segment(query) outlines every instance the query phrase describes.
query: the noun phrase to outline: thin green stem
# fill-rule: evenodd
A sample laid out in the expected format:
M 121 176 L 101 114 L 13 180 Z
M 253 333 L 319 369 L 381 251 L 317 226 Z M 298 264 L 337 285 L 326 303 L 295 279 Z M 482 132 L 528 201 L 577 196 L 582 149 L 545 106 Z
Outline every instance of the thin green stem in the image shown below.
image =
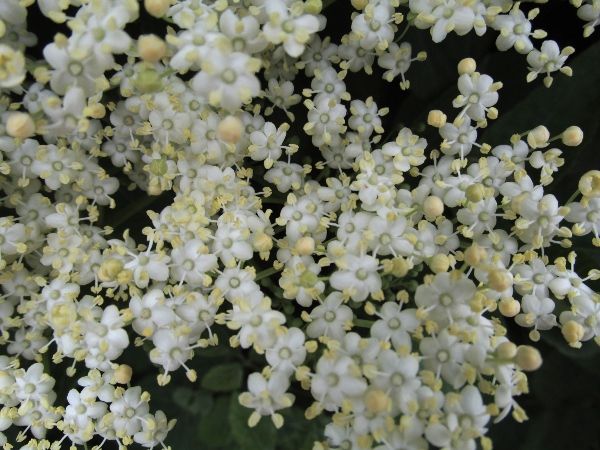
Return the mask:
M 262 279 L 270 276 L 282 270 L 283 269 L 278 269 L 274 267 L 271 268 L 263 271 L 262 271 L 256 276 L 255 281 L 258 281 Z
M 353 322 L 355 326 L 363 328 L 368 328 L 370 329 L 375 322 L 375 321 L 363 319 L 354 319 Z
M 574 201 L 577 196 L 581 194 L 580 190 L 578 188 L 573 195 L 568 199 L 565 205 L 566 206 L 567 206 Z

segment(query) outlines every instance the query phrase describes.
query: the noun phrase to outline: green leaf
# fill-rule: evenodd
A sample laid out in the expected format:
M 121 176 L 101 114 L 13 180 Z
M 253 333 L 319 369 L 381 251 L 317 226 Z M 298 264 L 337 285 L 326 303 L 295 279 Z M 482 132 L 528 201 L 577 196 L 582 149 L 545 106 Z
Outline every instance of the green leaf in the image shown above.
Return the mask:
M 198 439 L 205 444 L 209 444 L 213 447 L 219 447 L 231 444 L 231 438 L 232 434 L 228 419 L 229 412 L 230 396 L 219 396 L 215 401 L 209 413 L 201 418 L 198 430 Z
M 186 412 L 194 414 L 205 414 L 212 408 L 213 402 L 212 394 L 203 390 L 195 390 L 186 386 L 179 386 L 174 389 L 173 395 L 173 399 L 176 405 Z
M 315 441 L 321 441 L 325 438 L 323 434 L 324 428 L 323 420 L 324 415 L 318 417 L 312 420 L 306 419 L 302 408 L 298 407 L 292 407 L 281 411 L 284 418 L 284 424 L 282 428 L 277 431 L 278 435 L 277 448 L 284 450 L 290 449 L 299 450 L 312 450 Z
M 242 383 L 243 371 L 242 366 L 238 363 L 230 363 L 217 366 L 210 369 L 203 378 L 201 383 L 201 387 L 207 390 L 215 392 L 227 392 L 236 390 L 240 388 Z
M 276 430 L 269 417 L 263 417 L 255 427 L 251 428 L 248 425 L 248 420 L 252 412 L 252 410 L 240 405 L 238 400 L 237 395 L 232 395 L 230 400 L 229 417 L 229 422 L 232 434 L 234 439 L 239 446 L 239 450 L 274 450 L 276 442 Z

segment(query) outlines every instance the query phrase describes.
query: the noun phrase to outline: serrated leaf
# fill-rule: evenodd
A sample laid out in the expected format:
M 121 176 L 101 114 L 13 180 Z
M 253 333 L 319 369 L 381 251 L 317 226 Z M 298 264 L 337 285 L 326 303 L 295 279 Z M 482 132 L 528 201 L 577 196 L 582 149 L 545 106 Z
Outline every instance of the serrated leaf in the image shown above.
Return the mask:
M 251 428 L 248 425 L 248 420 L 253 410 L 241 406 L 236 395 L 232 395 L 230 400 L 229 417 L 229 422 L 231 429 L 232 436 L 238 445 L 240 450 L 274 450 L 277 436 L 276 430 L 269 417 L 263 417 L 255 427 Z
M 241 365 L 237 363 L 220 364 L 212 368 L 206 373 L 201 382 L 201 387 L 207 390 L 215 392 L 228 392 L 236 390 L 241 387 L 243 375 L 243 369 Z

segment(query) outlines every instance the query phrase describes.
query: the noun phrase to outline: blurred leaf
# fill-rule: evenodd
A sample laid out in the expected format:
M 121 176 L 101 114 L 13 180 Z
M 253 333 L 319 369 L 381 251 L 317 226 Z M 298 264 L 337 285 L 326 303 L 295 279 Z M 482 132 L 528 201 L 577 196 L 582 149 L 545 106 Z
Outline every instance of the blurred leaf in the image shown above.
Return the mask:
M 265 416 L 260 421 L 255 427 L 251 428 L 248 425 L 248 420 L 253 410 L 240 405 L 238 399 L 238 395 L 232 395 L 230 400 L 229 417 L 229 422 L 233 437 L 239 446 L 239 450 L 274 450 L 277 436 L 276 430 L 269 417 Z
M 213 402 L 212 394 L 203 390 L 195 390 L 186 386 L 179 386 L 174 389 L 173 395 L 174 403 L 184 411 L 194 414 L 205 414 L 212 408 Z
M 228 419 L 230 400 L 230 396 L 221 396 L 216 399 L 210 412 L 200 420 L 200 425 L 197 432 L 198 439 L 205 444 L 209 444 L 213 447 L 218 447 L 227 445 L 229 446 L 232 438 L 232 434 Z
M 243 370 L 241 365 L 237 363 L 229 363 L 220 365 L 219 365 L 210 369 L 203 378 L 201 382 L 201 387 L 208 390 L 216 392 L 225 392 L 237 390 L 241 387 L 243 374 Z
M 575 402 L 584 400 L 590 396 L 590 386 L 594 385 L 594 377 L 580 369 L 574 362 L 558 352 L 552 352 L 544 356 L 542 368 L 537 372 L 529 376 L 531 381 L 530 383 L 531 391 L 542 403 L 549 407 L 555 407 L 566 401 L 571 401 Z
M 598 450 L 596 424 L 600 418 L 597 412 L 588 401 L 583 404 L 574 405 L 558 410 L 547 410 L 531 419 L 532 423 L 526 436 L 521 441 L 520 450 Z
M 323 421 L 318 418 L 311 420 L 305 419 L 304 410 L 298 407 L 292 407 L 281 411 L 285 421 L 283 427 L 277 431 L 278 435 L 277 447 L 285 450 L 289 449 L 300 450 L 311 450 L 315 441 L 321 441 L 325 438 L 323 434 L 324 428 Z

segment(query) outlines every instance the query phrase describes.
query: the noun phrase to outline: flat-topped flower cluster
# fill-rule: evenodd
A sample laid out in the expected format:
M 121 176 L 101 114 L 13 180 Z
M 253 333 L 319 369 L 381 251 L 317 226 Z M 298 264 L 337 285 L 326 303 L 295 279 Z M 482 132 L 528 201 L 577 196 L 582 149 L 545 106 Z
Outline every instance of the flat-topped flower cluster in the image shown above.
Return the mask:
M 167 386 L 174 371 L 184 370 L 191 383 L 198 378 L 189 361 L 209 346 L 225 345 L 264 356 L 264 370 L 247 375 L 247 388 L 238 401 L 252 410 L 250 427 L 267 415 L 278 429 L 285 421 L 279 411 L 295 404 L 294 384 L 312 398 L 306 418 L 328 412 L 331 419 L 317 448 L 363 449 L 492 448 L 487 429 L 510 414 L 519 422 L 528 418 L 516 399 L 529 391 L 525 371 L 536 370 L 543 363 L 536 348 L 510 342 L 504 324 L 509 320 L 529 329 L 532 342 L 540 339 L 540 332 L 557 326 L 573 348 L 592 338 L 600 345 L 600 298 L 585 282 L 600 278 L 600 271 L 577 275 L 574 252 L 551 261 L 546 253 L 550 246 L 571 247 L 570 237 L 591 234 L 593 244 L 600 247 L 600 171 L 589 171 L 566 206 L 545 191 L 563 162 L 561 147 L 579 145 L 584 135 L 576 126 L 550 132 L 542 125 L 493 148 L 477 139 L 481 129 L 499 116 L 496 106 L 503 83 L 477 71 L 475 60 L 465 59 L 458 64 L 457 96 L 446 111 L 429 111 L 428 124 L 440 132 L 434 146 L 408 128 L 383 126 L 389 106 L 365 92 L 347 92 L 345 77 L 380 66 L 387 81 L 399 80 L 401 90 L 411 88 L 406 75 L 412 63 L 427 60 L 398 34 L 398 24 L 429 30 L 435 43 L 452 34 L 497 32 L 496 48 L 526 54 L 531 82 L 540 74 L 549 88 L 554 72 L 572 75 L 565 62 L 574 49 L 557 46 L 531 25 L 538 11 L 508 0 L 355 0 L 350 32 L 337 43 L 325 35 L 326 21 L 321 0 L 176 1 L 145 0 L 145 12 L 166 22 L 164 34 L 131 36 L 127 27 L 140 19 L 140 4 L 133 0 L 3 0 L 0 5 L 0 277 L 3 295 L 0 300 L 0 444 L 28 449 L 137 444 L 150 448 L 161 446 L 175 423 L 161 411 L 151 412 L 150 395 L 130 382 L 137 370 L 120 359 L 126 349 L 137 344 L 157 368 L 157 383 Z M 69 35 L 57 33 L 51 43 L 41 43 L 27 28 L 28 8 L 38 8 L 50 21 L 68 24 Z M 78 387 L 58 399 L 51 366 L 66 361 Z M 600 19 L 600 1 L 573 2 L 589 36 Z M 136 191 L 143 210 L 120 221 L 118 200 L 127 189 Z M 18 442 L 10 442 L 2 432 L 19 426 Z M 558 317 L 554 313 L 556 300 L 571 303 Z M 59 440 L 47 441 L 47 431 L 56 428 L 63 434 Z M 228 328 L 230 342 L 219 342 L 217 329 Z M 34 59 L 28 49 L 43 46 L 43 60 Z M 295 121 L 302 123 L 303 137 L 290 133 Z M 129 230 L 117 237 L 112 230 L 125 221 Z M 157 194 L 168 201 L 164 208 L 150 202 Z

